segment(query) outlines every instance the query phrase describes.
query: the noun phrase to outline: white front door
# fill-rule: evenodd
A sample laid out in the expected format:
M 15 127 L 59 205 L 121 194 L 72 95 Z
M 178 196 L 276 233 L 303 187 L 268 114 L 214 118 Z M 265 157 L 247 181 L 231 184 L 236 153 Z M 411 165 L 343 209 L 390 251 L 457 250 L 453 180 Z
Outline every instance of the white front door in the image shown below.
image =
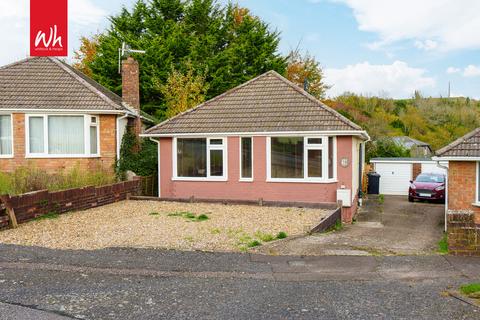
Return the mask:
M 409 185 L 410 187 L 410 181 L 412 178 L 412 163 L 375 163 L 375 170 L 380 176 L 380 194 L 389 195 L 408 195 Z

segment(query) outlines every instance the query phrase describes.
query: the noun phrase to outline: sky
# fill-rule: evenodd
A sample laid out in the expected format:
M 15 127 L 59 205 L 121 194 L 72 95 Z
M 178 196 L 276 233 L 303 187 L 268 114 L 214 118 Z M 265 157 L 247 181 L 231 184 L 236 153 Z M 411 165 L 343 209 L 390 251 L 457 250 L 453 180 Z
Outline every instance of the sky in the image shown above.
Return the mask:
M 297 47 L 312 54 L 321 64 L 324 70 L 326 82 L 333 86 L 327 93 L 332 97 L 347 91 L 359 94 L 396 98 L 409 98 L 417 89 L 425 96 L 447 96 L 449 81 L 451 85 L 451 96 L 480 97 L 480 1 L 475 0 L 255 0 L 237 0 L 239 4 L 250 9 L 253 14 L 268 22 L 272 30 L 278 30 L 281 34 L 280 52 L 285 54 Z M 135 0 L 69 0 L 69 59 L 73 58 L 73 53 L 79 46 L 79 38 L 84 35 L 88 36 L 102 31 L 109 25 L 108 16 L 117 14 L 123 6 L 131 7 Z M 28 55 L 28 32 L 29 0 L 0 0 L 0 38 L 2 45 L 0 52 L 0 66 L 24 58 Z M 218 0 L 224 4 L 228 0 Z

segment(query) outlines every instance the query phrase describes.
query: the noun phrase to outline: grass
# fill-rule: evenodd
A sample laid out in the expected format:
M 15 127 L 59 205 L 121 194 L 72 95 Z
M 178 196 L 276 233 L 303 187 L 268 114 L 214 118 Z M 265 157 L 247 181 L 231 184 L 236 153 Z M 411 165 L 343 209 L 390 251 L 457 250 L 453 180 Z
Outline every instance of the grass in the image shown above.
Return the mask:
M 260 244 L 262 243 L 257 240 L 253 240 L 247 243 L 247 247 L 252 248 L 258 246 L 262 245 Z
M 37 217 L 33 220 L 39 221 L 37 220 L 46 220 L 55 219 L 59 217 L 59 214 L 55 212 L 50 212 L 48 213 Z
M 476 293 L 480 293 L 480 283 L 470 283 L 472 284 L 462 285 L 460 288 L 460 290 L 463 294 L 468 295 Z
M 43 190 L 55 191 L 90 186 L 100 186 L 114 183 L 118 180 L 111 172 L 101 167 L 91 170 L 83 170 L 78 164 L 68 171 L 64 170 L 52 174 L 42 169 L 37 168 L 31 165 L 20 167 L 11 173 L 0 173 L 0 194 L 5 194 L 16 195 L 34 191 Z
M 282 239 L 287 238 L 287 233 L 282 231 L 281 231 L 276 235 L 276 239 Z
M 166 216 L 175 217 L 182 217 L 190 221 L 195 222 L 199 222 L 208 220 L 209 218 L 206 214 L 202 214 L 198 215 L 198 216 L 193 213 L 188 211 L 183 211 L 185 212 L 180 212 L 170 213 Z
M 253 235 L 257 238 L 263 242 L 269 242 L 275 240 L 275 238 L 272 234 L 266 233 L 260 232 L 262 231 L 258 231 Z
M 383 204 L 385 199 L 384 200 L 384 195 L 382 194 L 381 193 L 378 197 L 378 202 L 379 204 Z
M 150 212 L 149 215 L 153 216 L 157 216 L 160 214 L 157 212 Z
M 324 233 L 328 233 L 336 231 L 339 231 L 343 229 L 343 224 L 341 220 L 342 219 L 338 219 L 334 222 L 336 223 L 323 232 Z
M 438 253 L 443 254 L 448 254 L 448 246 L 447 233 L 444 233 L 442 237 L 438 243 Z

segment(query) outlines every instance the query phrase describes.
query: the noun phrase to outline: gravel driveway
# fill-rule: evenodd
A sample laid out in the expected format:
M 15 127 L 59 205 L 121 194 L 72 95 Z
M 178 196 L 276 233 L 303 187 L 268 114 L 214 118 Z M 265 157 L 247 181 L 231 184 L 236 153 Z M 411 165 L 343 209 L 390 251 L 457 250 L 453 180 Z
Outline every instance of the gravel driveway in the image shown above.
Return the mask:
M 42 219 L 23 224 L 19 228 L 0 231 L 0 243 L 14 244 L 63 249 L 83 249 L 90 250 L 109 247 L 146 247 L 191 250 L 222 251 L 242 251 L 252 246 L 272 240 L 281 232 L 291 236 L 305 233 L 318 223 L 328 212 L 324 210 L 299 208 L 283 208 L 235 205 L 146 201 L 125 201 L 101 207 L 83 211 L 64 214 L 52 219 Z

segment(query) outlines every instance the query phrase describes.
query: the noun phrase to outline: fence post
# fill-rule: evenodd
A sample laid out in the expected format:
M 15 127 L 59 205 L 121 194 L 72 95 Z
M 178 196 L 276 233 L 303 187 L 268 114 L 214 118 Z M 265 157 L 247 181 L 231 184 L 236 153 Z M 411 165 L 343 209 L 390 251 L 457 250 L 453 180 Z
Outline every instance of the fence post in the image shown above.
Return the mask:
M 12 228 L 16 228 L 19 226 L 18 225 L 15 213 L 13 208 L 11 205 L 10 200 L 10 196 L 8 195 L 0 195 L 0 201 L 3 202 L 4 205 L 6 209 L 7 213 L 9 217 L 10 224 Z

